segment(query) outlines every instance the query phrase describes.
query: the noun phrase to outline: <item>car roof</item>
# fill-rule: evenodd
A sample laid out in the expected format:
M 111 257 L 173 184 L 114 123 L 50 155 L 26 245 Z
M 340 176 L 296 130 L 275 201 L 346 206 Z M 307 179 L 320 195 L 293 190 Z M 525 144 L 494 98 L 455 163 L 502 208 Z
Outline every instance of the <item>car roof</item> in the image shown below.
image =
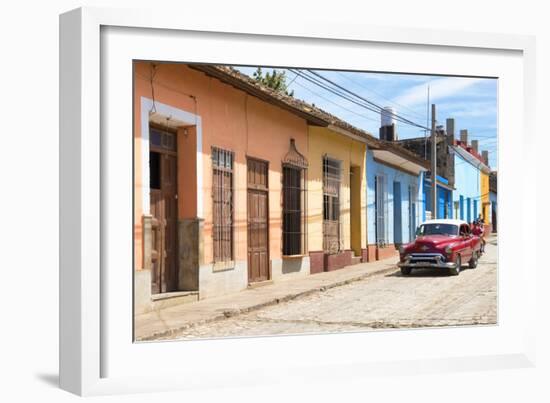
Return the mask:
M 423 223 L 424 224 L 448 224 L 460 226 L 461 225 L 468 225 L 467 221 L 455 219 L 434 219 L 432 220 L 428 220 Z

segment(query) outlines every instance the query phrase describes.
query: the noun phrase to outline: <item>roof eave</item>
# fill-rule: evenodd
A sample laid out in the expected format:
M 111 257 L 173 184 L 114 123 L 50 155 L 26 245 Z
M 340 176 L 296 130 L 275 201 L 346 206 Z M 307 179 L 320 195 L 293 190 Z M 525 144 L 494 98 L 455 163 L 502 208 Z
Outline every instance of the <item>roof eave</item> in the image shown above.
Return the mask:
M 420 157 L 416 154 L 395 143 L 386 141 L 380 141 L 382 150 L 383 148 L 398 155 L 402 158 L 406 159 L 428 170 L 430 169 L 430 162 Z
M 187 64 L 191 68 L 200 71 L 223 82 L 243 91 L 264 101 L 268 102 L 288 111 L 302 118 L 312 125 L 325 127 L 329 125 L 330 122 L 312 113 L 292 105 L 280 98 L 263 90 L 256 86 L 244 80 L 219 69 L 215 65 L 193 64 Z
M 375 138 L 371 136 L 366 133 L 355 133 L 347 129 L 341 127 L 332 123 L 330 123 L 327 128 L 333 131 L 353 139 L 359 141 L 363 142 L 372 147 L 379 147 L 379 143 Z
M 489 174 L 491 173 L 491 169 L 485 164 L 470 153 L 462 147 L 460 146 L 452 146 L 455 151 L 462 157 L 471 164 L 484 173 Z

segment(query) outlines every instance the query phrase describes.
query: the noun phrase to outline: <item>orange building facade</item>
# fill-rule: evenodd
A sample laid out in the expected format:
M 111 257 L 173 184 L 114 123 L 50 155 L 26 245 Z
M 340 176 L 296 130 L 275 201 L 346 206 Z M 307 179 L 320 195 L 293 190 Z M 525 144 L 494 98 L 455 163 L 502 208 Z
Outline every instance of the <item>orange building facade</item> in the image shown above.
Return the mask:
M 238 291 L 256 283 L 309 274 L 309 260 L 305 235 L 305 196 L 308 144 L 308 118 L 261 99 L 206 72 L 184 64 L 155 64 L 137 61 L 134 66 L 134 210 L 135 309 L 137 313 L 153 309 L 155 304 L 167 304 L 185 299 L 194 300 Z

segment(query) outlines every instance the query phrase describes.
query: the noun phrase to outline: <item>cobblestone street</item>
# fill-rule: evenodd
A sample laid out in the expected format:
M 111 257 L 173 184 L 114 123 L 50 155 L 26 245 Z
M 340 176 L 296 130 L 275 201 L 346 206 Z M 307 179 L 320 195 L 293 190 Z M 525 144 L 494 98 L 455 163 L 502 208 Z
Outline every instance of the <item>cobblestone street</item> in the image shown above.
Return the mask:
M 166 339 L 214 338 L 232 336 L 250 336 L 352 331 L 387 328 L 431 327 L 436 326 L 486 324 L 495 324 L 497 320 L 497 239 L 493 238 L 487 242 L 486 252 L 480 260 L 477 269 L 464 269 L 457 277 L 433 270 L 416 270 L 409 276 L 402 276 L 398 269 L 301 298 L 233 317 L 195 326 L 182 330 Z

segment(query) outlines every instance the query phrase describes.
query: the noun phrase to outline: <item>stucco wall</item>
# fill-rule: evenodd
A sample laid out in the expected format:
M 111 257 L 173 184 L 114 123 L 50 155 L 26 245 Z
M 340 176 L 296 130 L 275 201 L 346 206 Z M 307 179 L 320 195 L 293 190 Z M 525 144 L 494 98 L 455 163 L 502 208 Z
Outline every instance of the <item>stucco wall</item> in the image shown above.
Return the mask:
M 437 186 L 437 219 L 451 218 L 455 218 L 455 215 L 452 197 L 452 191 L 438 183 Z M 423 215 L 425 221 L 426 217 L 426 211 L 429 211 L 433 213 L 431 196 L 431 181 L 428 179 L 424 179 L 423 202 L 424 210 Z
M 375 176 L 382 175 L 386 177 L 387 191 L 387 213 L 388 243 L 395 243 L 394 224 L 394 182 L 398 182 L 401 187 L 401 239 L 403 243 L 410 242 L 410 237 L 409 233 L 411 226 L 409 200 L 409 186 L 415 187 L 417 200 L 416 225 L 420 224 L 422 220 L 423 210 L 423 196 L 420 175 L 415 176 L 381 163 L 374 160 L 372 151 L 368 148 L 366 157 L 367 165 L 367 202 L 368 244 L 376 244 L 376 210 L 375 187 Z
M 323 156 L 327 156 L 342 162 L 340 201 L 340 217 L 342 225 L 343 241 L 343 249 L 351 249 L 351 219 L 350 206 L 351 202 L 350 185 L 350 165 L 356 166 L 361 173 L 360 190 L 360 216 L 356 218 L 360 223 L 360 234 L 355 233 L 355 236 L 361 235 L 360 243 L 362 248 L 366 248 L 366 203 L 365 156 L 366 144 L 349 138 L 325 128 L 309 126 L 309 136 L 308 159 L 309 163 L 308 176 L 308 246 L 310 251 L 321 251 L 323 247 L 323 233 L 322 229 L 323 215 Z
M 486 224 L 491 222 L 491 215 L 489 182 L 489 175 L 481 171 L 480 172 L 481 200 L 483 216 Z
M 155 101 L 197 115 L 202 123 L 202 153 L 196 153 L 202 173 L 202 188 L 181 185 L 178 191 L 179 213 L 188 216 L 198 215 L 201 209 L 193 206 L 197 199 L 197 192 L 201 193 L 202 206 L 203 232 L 203 259 L 200 263 L 201 287 L 209 288 L 200 297 L 221 293 L 222 287 L 216 281 L 225 282 L 231 290 L 246 286 L 246 272 L 243 268 L 247 259 L 247 176 L 246 164 L 247 156 L 265 160 L 269 165 L 269 245 L 270 259 L 281 259 L 282 212 L 281 181 L 282 170 L 281 161 L 288 151 L 291 137 L 295 139 L 297 149 L 304 155 L 308 155 L 307 126 L 306 121 L 289 112 L 253 97 L 244 92 L 182 64 L 159 64 L 155 70 L 153 84 Z M 230 274 L 227 270 L 217 272 L 212 270 L 213 253 L 212 236 L 212 180 L 211 149 L 212 145 L 234 152 L 234 249 L 235 271 Z M 134 179 L 135 191 L 134 217 L 141 217 L 144 210 L 142 192 L 148 190 L 149 184 L 144 184 L 141 175 L 143 161 L 141 153 L 142 135 L 142 115 L 140 99 L 144 97 L 151 99 L 153 95 L 151 81 L 153 69 L 150 63 L 138 61 L 135 65 L 134 129 L 135 171 Z M 142 268 L 142 241 L 140 220 L 136 220 L 134 232 L 136 271 Z M 196 143 L 178 141 L 179 153 L 191 156 Z M 185 175 L 198 175 L 192 171 L 193 163 L 186 168 L 183 160 L 178 169 L 180 183 Z M 195 132 L 191 129 L 188 136 L 196 136 Z

